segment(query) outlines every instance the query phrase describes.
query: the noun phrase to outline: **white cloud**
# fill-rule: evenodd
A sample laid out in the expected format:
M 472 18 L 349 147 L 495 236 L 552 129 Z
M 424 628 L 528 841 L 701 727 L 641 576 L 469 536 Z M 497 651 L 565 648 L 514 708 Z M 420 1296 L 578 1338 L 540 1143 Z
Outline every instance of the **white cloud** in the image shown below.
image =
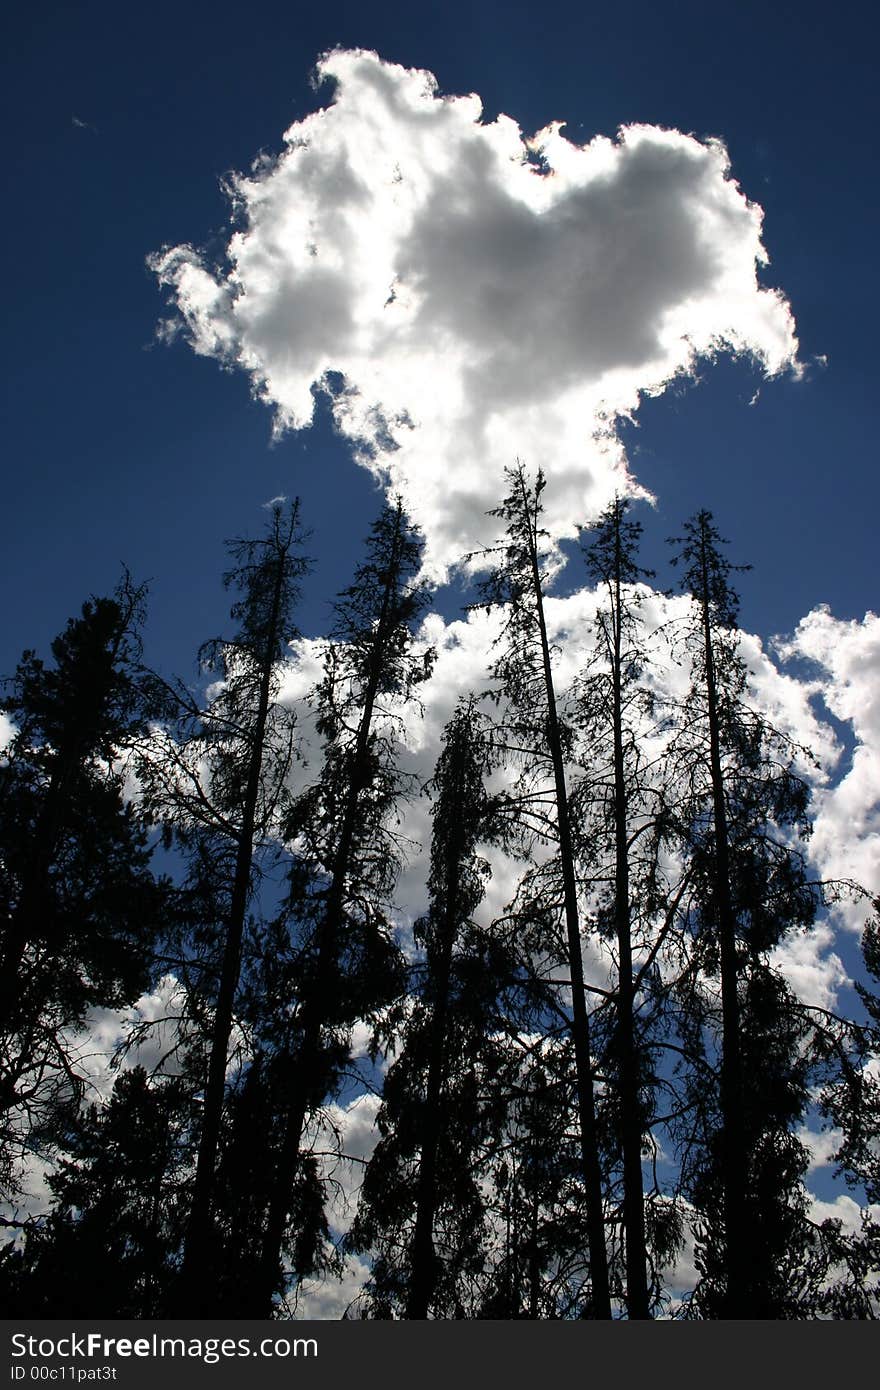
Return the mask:
M 845 1232 L 851 1235 L 858 1234 L 862 1228 L 863 1212 L 867 1210 L 871 1218 L 876 1221 L 880 1216 L 880 1208 L 870 1206 L 863 1208 L 849 1195 L 842 1193 L 837 1195 L 833 1201 L 827 1201 L 812 1197 L 809 1216 L 811 1220 L 817 1223 L 827 1220 L 840 1220 Z
M 186 1001 L 185 992 L 179 980 L 172 974 L 167 974 L 129 1007 L 120 1009 L 102 1008 L 92 1010 L 82 1031 L 67 1040 L 77 1072 L 86 1082 L 88 1102 L 107 1101 L 120 1070 L 141 1066 L 149 1073 L 175 1074 L 181 1069 L 176 1050 L 183 1039 L 180 1024 Z
M 295 1290 L 295 1315 L 298 1319 L 335 1320 L 341 1319 L 356 1303 L 370 1274 L 369 1264 L 349 1255 L 345 1260 L 341 1279 L 305 1280 Z M 356 1307 L 353 1316 L 357 1316 Z
M 421 689 L 422 710 L 409 706 L 403 724 L 405 741 L 398 749 L 402 768 L 413 776 L 416 788 L 431 778 L 441 749 L 443 731 L 462 693 L 486 691 L 494 643 L 500 632 L 500 614 L 472 608 L 463 619 L 447 621 L 434 612 L 424 622 L 419 641 L 437 652 L 432 675 Z M 752 698 L 763 714 L 798 746 L 812 750 L 815 760 L 799 755 L 795 766 L 815 789 L 818 830 L 809 844 L 810 857 L 819 874 L 830 874 L 827 851 L 828 806 L 834 804 L 834 781 L 842 749 L 831 727 L 820 718 L 811 701 L 816 684 L 778 666 L 757 635 L 741 633 L 741 653 L 747 667 Z M 832 1009 L 849 977 L 836 951 L 833 923 L 823 918 L 810 930 L 791 934 L 773 957 L 798 995 L 808 1003 Z M 562 597 L 546 597 L 547 632 L 555 648 L 554 673 L 558 698 L 563 701 L 594 651 L 595 591 L 583 589 Z M 687 600 L 644 589 L 640 613 L 648 646 L 656 647 L 655 656 L 644 677 L 661 704 L 684 696 L 690 679 L 688 665 L 671 659 L 669 644 L 686 612 Z M 427 908 L 425 883 L 431 835 L 431 803 L 427 797 L 415 796 L 405 808 L 401 830 L 408 849 L 395 896 L 401 922 L 407 926 Z M 308 783 L 316 777 L 320 764 L 308 691 L 321 672 L 319 642 L 301 641 L 293 649 L 293 661 L 282 674 L 280 699 L 298 710 L 299 726 L 308 747 L 306 765 L 295 768 L 296 782 Z M 497 849 L 483 848 L 493 870 L 478 916 L 488 924 L 512 899 L 524 866 Z M 604 985 L 608 962 L 587 949 L 585 963 L 591 983 Z M 854 875 L 853 863 L 869 849 L 856 841 L 850 824 L 844 865 L 845 877 Z M 641 737 L 644 754 L 659 755 L 666 736 L 646 729 Z M 507 779 L 499 772 L 495 779 L 500 785 Z M 855 908 L 861 922 L 865 910 Z
M 835 1163 L 835 1156 L 843 1141 L 843 1131 L 836 1129 L 816 1131 L 803 1126 L 798 1132 L 797 1136 L 809 1152 L 809 1159 L 807 1172 L 808 1176 L 819 1169 L 831 1166 Z
M 862 621 L 837 620 L 826 606 L 819 606 L 801 620 L 791 641 L 779 647 L 784 658 L 803 658 L 814 664 L 816 679 L 802 686 L 810 693 L 820 695 L 831 715 L 851 727 L 855 742 L 843 776 L 817 793 L 815 828 L 810 851 L 826 876 L 855 879 L 874 895 L 880 892 L 878 869 L 880 862 L 880 617 L 869 611 Z M 861 930 L 866 916 L 866 905 L 862 902 L 846 906 L 840 916 L 852 929 Z
M 797 365 L 797 347 L 790 307 L 777 291 L 759 288 L 755 270 L 767 261 L 761 239 L 762 213 L 731 180 L 724 146 L 670 130 L 638 124 L 580 146 L 565 139 L 559 122 L 528 138 L 507 115 L 483 124 L 478 97 L 440 97 L 433 75 L 390 64 L 366 51 L 333 51 L 318 64 L 318 76 L 336 82 L 329 105 L 289 127 L 281 156 L 257 161 L 250 175 L 232 181 L 236 223 L 221 267 L 210 266 L 192 246 L 168 247 L 151 261 L 178 311 L 168 330 L 182 324 L 195 351 L 238 366 L 250 375 L 256 393 L 274 409 L 277 429 L 308 427 L 314 414 L 313 388 L 332 390 L 334 419 L 363 462 L 391 482 L 427 535 L 429 567 L 437 574 L 491 534 L 484 512 L 498 501 L 502 470 L 518 456 L 548 469 L 546 526 L 555 537 L 574 535 L 574 524 L 605 505 L 615 490 L 636 490 L 613 426 L 703 357 L 722 351 L 749 354 L 770 374 Z
M 772 963 L 777 966 L 799 999 L 809 1005 L 833 1011 L 837 1005 L 839 990 L 851 982 L 838 954 L 834 951 L 835 933 L 830 921 L 822 919 L 808 929 L 789 933 L 772 955 Z

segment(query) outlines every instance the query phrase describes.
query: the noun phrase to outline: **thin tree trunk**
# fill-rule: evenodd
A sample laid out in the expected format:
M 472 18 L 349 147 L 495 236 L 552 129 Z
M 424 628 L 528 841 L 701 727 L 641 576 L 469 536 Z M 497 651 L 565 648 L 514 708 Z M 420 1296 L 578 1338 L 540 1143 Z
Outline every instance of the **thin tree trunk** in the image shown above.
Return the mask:
M 554 775 L 560 855 L 564 892 L 564 905 L 572 995 L 572 1034 L 575 1056 L 578 1109 L 593 1301 L 592 1318 L 611 1319 L 610 1292 L 602 1194 L 601 1166 L 599 1157 L 589 1017 L 586 1006 L 572 841 L 562 749 L 546 626 L 537 549 L 536 524 L 532 519 L 524 478 L 520 476 L 524 512 L 529 524 L 529 547 L 540 640 L 547 710 L 548 744 Z
M 729 841 L 724 781 L 720 748 L 720 726 L 714 652 L 710 616 L 708 560 L 704 533 L 702 539 L 702 590 L 700 601 L 702 610 L 715 848 L 715 888 L 718 919 L 722 1013 L 721 1105 L 723 1129 L 722 1178 L 727 1265 L 726 1314 L 727 1318 L 750 1317 L 748 1239 L 745 1196 L 746 1152 L 742 1108 L 743 1098 L 736 948 L 736 925 L 730 890 Z
M 437 1202 L 436 1178 L 438 1150 L 442 1123 L 441 1102 L 444 1068 L 453 940 L 456 928 L 457 880 L 455 853 L 450 855 L 450 878 L 452 882 L 444 913 L 441 957 L 438 974 L 438 986 L 432 1014 L 429 1048 L 429 1064 L 424 1106 L 424 1121 L 419 1166 L 415 1223 L 411 1254 L 411 1280 L 406 1310 L 407 1319 L 427 1319 L 435 1283 L 433 1229 Z
M 261 673 L 251 755 L 243 805 L 221 973 L 215 1013 L 207 1082 L 204 1093 L 202 1128 L 180 1280 L 179 1302 L 183 1310 L 193 1316 L 211 1308 L 211 1206 L 214 1194 L 216 1164 L 222 1118 L 229 1043 L 232 1028 L 234 1001 L 240 973 L 242 943 L 253 861 L 255 825 L 275 653 L 277 649 L 284 577 L 284 554 L 279 554 Z
M 624 1191 L 623 1214 L 628 1315 L 630 1319 L 649 1319 L 650 1313 L 647 1274 L 644 1195 L 641 1155 L 642 1135 L 639 1098 L 638 1072 L 634 1034 L 634 995 L 631 933 L 626 779 L 623 746 L 621 572 L 620 519 L 618 514 L 615 553 L 612 680 L 615 810 L 615 917 L 619 962 L 617 1030 L 621 1065 L 621 1133 Z
M 359 799 L 368 782 L 367 757 L 372 720 L 384 661 L 384 649 L 391 629 L 392 599 L 399 585 L 402 508 L 398 507 L 395 540 L 371 657 L 367 687 L 355 745 L 350 784 L 322 922 L 317 931 L 317 961 L 313 988 L 301 1014 L 302 1040 L 291 1065 L 293 1069 L 291 1089 L 280 1152 L 276 1166 L 264 1236 L 258 1284 L 254 1291 L 254 1316 L 269 1316 L 292 1193 L 298 1169 L 302 1136 L 308 1114 L 315 1099 L 313 1093 L 321 1062 L 321 1037 L 329 1012 L 340 933 L 343 922 L 344 891 L 353 851 Z

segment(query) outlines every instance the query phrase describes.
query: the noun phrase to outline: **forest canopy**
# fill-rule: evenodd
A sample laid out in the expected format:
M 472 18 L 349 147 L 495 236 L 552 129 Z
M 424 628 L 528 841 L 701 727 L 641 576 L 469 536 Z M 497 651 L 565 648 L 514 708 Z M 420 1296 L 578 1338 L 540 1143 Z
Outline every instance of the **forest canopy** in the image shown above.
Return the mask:
M 812 846 L 812 805 L 831 735 L 811 711 L 816 747 L 802 743 L 785 670 L 738 627 L 737 565 L 713 515 L 697 511 L 671 543 L 669 592 L 641 564 L 642 523 L 622 496 L 580 530 L 581 588 L 561 594 L 559 554 L 543 524 L 544 475 L 513 462 L 490 519 L 496 540 L 462 560 L 475 577 L 469 611 L 448 624 L 431 612 L 422 538 L 399 500 L 380 507 L 325 640 L 303 639 L 295 619 L 313 548 L 298 501 L 275 500 L 261 534 L 229 541 L 230 628 L 200 646 L 198 685 L 151 670 L 141 638 L 148 593 L 126 574 L 108 597 L 88 599 L 43 659 L 28 651 L 5 685 L 2 708 L 13 730 L 0 761 L 0 874 L 3 969 L 0 1163 L 5 1209 L 0 1284 L 17 1315 L 134 1317 L 338 1315 L 372 1318 L 873 1318 L 878 1311 L 878 1039 L 876 884 L 858 882 Z M 863 926 L 863 971 L 853 993 L 822 967 L 832 922 Z M 809 1187 L 814 1155 L 823 1144 L 851 1206 L 828 1207 Z

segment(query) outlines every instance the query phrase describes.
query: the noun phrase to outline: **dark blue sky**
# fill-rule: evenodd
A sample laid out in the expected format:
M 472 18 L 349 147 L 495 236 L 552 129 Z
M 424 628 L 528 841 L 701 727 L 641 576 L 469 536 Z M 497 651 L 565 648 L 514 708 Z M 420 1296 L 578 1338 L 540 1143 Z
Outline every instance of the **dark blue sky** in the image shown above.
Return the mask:
M 765 208 L 765 243 L 772 259 L 763 282 L 783 288 L 795 312 L 805 361 L 822 353 L 829 363 L 802 382 L 772 381 L 748 409 L 760 379 L 746 364 L 706 365 L 700 382 L 645 403 L 628 441 L 636 475 L 659 495 L 658 516 L 645 515 L 650 563 L 663 561 L 661 540 L 700 505 L 714 510 L 735 556 L 756 566 L 743 580 L 743 623 L 765 634 L 789 629 L 813 604 L 826 601 L 841 618 L 878 606 L 874 541 L 880 492 L 874 459 L 878 297 L 876 9 L 868 4 L 791 4 L 574 6 L 342 3 L 315 8 L 257 0 L 249 7 L 192 2 L 135 8 L 100 2 L 20 8 L 7 24 L 4 133 L 7 147 L 5 428 L 2 671 L 10 671 L 24 645 L 44 647 L 88 593 L 111 590 L 122 562 L 153 583 L 148 653 L 157 664 L 187 673 L 198 643 L 225 624 L 223 537 L 260 528 L 260 504 L 277 493 L 301 493 L 319 558 L 303 623 L 317 632 L 335 589 L 345 582 L 379 498 L 324 425 L 270 448 L 270 412 L 250 399 L 246 378 L 152 339 L 164 305 L 144 258 L 163 245 L 221 236 L 228 212 L 219 182 L 226 170 L 246 168 L 259 150 L 276 151 L 284 128 L 320 102 L 307 83 L 316 56 L 333 45 L 373 47 L 389 60 L 432 69 L 445 93 L 479 92 L 488 118 L 504 110 L 529 133 L 558 118 L 578 140 L 637 120 L 725 138 L 743 190 Z

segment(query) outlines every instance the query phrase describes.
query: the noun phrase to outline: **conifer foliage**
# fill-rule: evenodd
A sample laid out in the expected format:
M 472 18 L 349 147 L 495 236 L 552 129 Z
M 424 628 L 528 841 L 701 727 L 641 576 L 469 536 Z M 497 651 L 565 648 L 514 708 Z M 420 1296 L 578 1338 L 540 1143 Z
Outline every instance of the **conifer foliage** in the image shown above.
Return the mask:
M 492 757 L 485 721 L 471 698 L 461 701 L 445 731 L 444 746 L 433 777 L 434 810 L 428 913 L 415 926 L 415 938 L 424 955 L 411 984 L 411 1006 L 398 1040 L 398 1054 L 386 1077 L 378 1125 L 382 1136 L 365 1173 L 357 1219 L 348 1241 L 352 1249 L 374 1254 L 367 1299 L 373 1315 L 415 1318 L 462 1316 L 473 1303 L 484 1261 L 484 1200 L 479 1184 L 490 1150 L 498 1141 L 505 1108 L 500 1084 L 507 1056 L 499 1034 L 504 993 L 515 986 L 516 967 L 498 936 L 481 927 L 473 917 L 481 901 L 489 868 L 478 847 L 497 834 L 497 813 L 483 783 Z
M 602 1319 L 611 1318 L 610 1286 L 603 1205 L 603 1176 L 597 1114 L 597 1092 L 589 1013 L 585 994 L 582 932 L 565 756 L 566 731 L 560 719 L 544 607 L 547 576 L 541 562 L 546 536 L 540 525 L 544 479 L 540 471 L 532 484 L 522 463 L 507 473 L 508 494 L 495 514 L 506 524 L 505 535 L 491 557 L 495 563 L 482 587 L 486 603 L 503 609 L 503 632 L 494 669 L 499 695 L 507 706 L 506 722 L 508 745 L 523 762 L 522 792 L 530 805 L 527 822 L 536 798 L 557 847 L 565 944 L 565 966 L 570 982 L 570 1039 L 574 1053 L 576 1101 L 591 1287 L 585 1315 Z M 541 782 L 550 782 L 550 789 L 541 795 Z
M 265 1315 L 276 1287 L 293 1192 L 309 1159 L 302 1142 L 309 1117 L 332 1092 L 349 1057 L 351 1029 L 356 1022 L 373 1020 L 403 990 L 403 964 L 387 913 L 401 851 L 394 828 L 400 801 L 409 789 L 395 758 L 402 720 L 431 668 L 431 652 L 416 648 L 416 625 L 428 602 L 428 590 L 418 580 L 422 543 L 399 502 L 382 510 L 367 539 L 366 556 L 337 602 L 334 628 L 325 653 L 324 674 L 314 694 L 317 732 L 324 744 L 320 778 L 300 795 L 286 817 L 285 834 L 296 848 L 288 908 L 290 939 L 287 988 L 293 1012 L 281 1041 L 282 1134 L 273 1161 L 259 1278 L 255 1284 L 255 1307 Z
M 687 912 L 694 936 L 693 1042 L 701 1058 L 698 1093 L 709 1076 L 717 1076 L 717 1092 L 701 1100 L 708 1121 L 704 1145 L 685 1165 L 692 1176 L 691 1195 L 699 1212 L 698 1264 L 702 1277 L 694 1298 L 704 1316 L 767 1318 L 792 1315 L 790 1255 L 808 1240 L 802 1179 L 809 1157 L 793 1131 L 807 1110 L 809 1091 L 809 1037 L 788 985 L 770 961 L 770 954 L 793 930 L 810 928 L 823 901 L 823 889 L 808 874 L 803 845 L 808 832 L 808 786 L 796 768 L 797 749 L 746 701 L 746 671 L 736 633 L 738 601 L 729 577 L 733 571 L 710 513 L 702 511 L 686 524 L 675 558 L 682 567 L 681 585 L 693 603 L 683 636 L 693 663 L 693 681 L 682 711 L 682 726 L 676 753 L 689 790 L 679 811 L 684 831 L 682 848 L 691 866 L 693 888 Z
M 187 1170 L 191 1157 L 184 1121 L 187 1111 L 179 1083 L 173 1079 L 153 1086 L 142 1066 L 120 1073 L 106 1107 L 89 1106 L 73 1122 L 65 1140 L 66 1155 L 48 1181 L 56 1202 L 45 1224 L 33 1230 L 23 1252 L 9 1251 L 0 1266 L 0 1288 L 7 1313 L 33 1317 L 155 1318 L 162 1315 L 185 1223 Z
M 171 739 L 140 762 L 147 802 L 154 815 L 164 815 L 202 873 L 209 866 L 224 918 L 217 926 L 214 987 L 202 983 L 199 991 L 208 997 L 207 1052 L 197 1163 L 176 1308 L 194 1314 L 213 1306 L 218 1238 L 212 1215 L 231 1037 L 241 969 L 245 923 L 260 851 L 275 847 L 294 753 L 295 725 L 288 711 L 277 702 L 279 662 L 296 634 L 291 615 L 308 562 L 303 557 L 298 501 L 286 507 L 276 503 L 264 536 L 256 540 L 234 540 L 228 546 L 236 565 L 224 577 L 224 584 L 238 593 L 230 614 L 238 626 L 233 636 L 205 643 L 200 653 L 202 667 L 220 678 L 220 690 L 208 704 L 197 703 L 182 683 L 162 686 L 173 722 Z
M 592 755 L 581 797 L 582 818 L 580 841 L 599 892 L 599 903 L 612 923 L 617 952 L 612 1033 L 605 1056 L 605 1073 L 613 1085 L 623 1181 L 622 1207 L 626 1305 L 630 1319 L 650 1316 L 649 1284 L 642 1156 L 648 1116 L 645 1069 L 651 1058 L 644 1052 L 634 962 L 634 936 L 650 937 L 651 914 L 657 910 L 657 858 L 662 833 L 663 799 L 639 746 L 652 705 L 641 679 L 646 658 L 640 621 L 638 584 L 651 577 L 637 563 L 641 526 L 627 518 L 628 502 L 617 497 L 597 522 L 585 551 L 588 574 L 596 582 L 598 599 L 596 663 L 585 672 L 580 691 L 579 724 Z
M 139 678 L 144 592 L 125 575 L 112 597 L 91 598 L 52 645 L 52 664 L 26 651 L 0 704 L 16 730 L 0 764 L 0 1153 L 3 1183 L 14 1196 L 24 1155 L 53 1145 L 79 1108 L 85 1086 L 76 1036 L 92 1006 L 117 1007 L 134 1001 L 149 981 L 153 942 L 162 917 L 164 887 L 151 875 L 147 826 L 124 795 L 123 754 L 142 733 L 150 710 Z
M 308 565 L 298 503 L 275 502 L 260 536 L 230 542 L 233 632 L 203 645 L 197 686 L 149 672 L 141 656 L 145 594 L 126 575 L 111 598 L 92 598 L 53 644 L 51 665 L 26 652 L 0 703 L 14 730 L 0 757 L 0 1168 L 9 1240 L 0 1252 L 0 1297 L 15 1317 L 295 1316 L 306 1279 L 331 1281 L 358 1256 L 369 1270 L 353 1309 L 370 1319 L 875 1318 L 880 1310 L 880 1239 L 869 1210 L 859 1231 L 811 1216 L 805 1125 L 833 1127 L 839 1172 L 860 1202 L 878 1202 L 880 1005 L 864 984 L 851 1018 L 798 997 L 780 962 L 786 946 L 854 886 L 819 882 L 809 861 L 809 755 L 760 713 L 738 630 L 734 572 L 711 514 L 698 511 L 675 543 L 681 595 L 659 595 L 639 560 L 641 528 L 618 497 L 582 536 L 588 579 L 578 632 L 554 630 L 550 592 L 562 563 L 541 525 L 545 480 L 519 464 L 507 471 L 497 544 L 470 561 L 483 572 L 478 606 L 495 635 L 480 692 L 460 689 L 430 781 L 420 786 L 414 757 L 428 700 L 449 698 L 434 670 L 421 537 L 398 500 L 381 508 L 325 640 L 306 642 L 293 619 Z M 345 1105 L 375 1093 L 376 1146 L 346 1153 Z M 106 1074 L 90 1072 L 83 1046 L 97 1025 L 122 1040 Z M 399 873 L 423 851 L 427 872 L 421 904 L 397 902 Z M 430 848 L 408 840 L 416 796 L 430 798 Z M 880 976 L 880 930 L 872 919 L 863 938 L 867 974 Z M 345 1220 L 335 1176 L 364 1164 Z M 689 1237 L 698 1278 L 682 1288 L 674 1262 Z M 49 1211 L 28 1209 L 36 1164 L 47 1179 Z M 160 836 L 167 878 L 150 867 Z

